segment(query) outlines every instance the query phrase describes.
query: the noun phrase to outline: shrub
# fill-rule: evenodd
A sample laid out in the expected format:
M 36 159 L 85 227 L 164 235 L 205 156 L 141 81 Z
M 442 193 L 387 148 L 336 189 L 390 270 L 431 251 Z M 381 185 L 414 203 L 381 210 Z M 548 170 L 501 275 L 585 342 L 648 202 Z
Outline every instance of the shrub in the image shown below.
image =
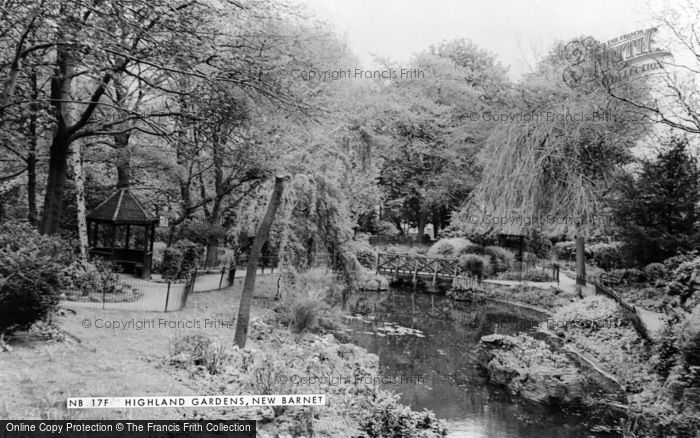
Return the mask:
M 74 252 L 69 243 L 66 241 L 57 237 L 41 235 L 37 230 L 30 225 L 25 223 L 7 222 L 0 225 L 0 248 L 5 248 L 13 252 L 28 249 L 40 251 L 40 255 L 50 257 L 55 261 L 65 266 L 69 265 L 74 259 Z
M 197 267 L 200 253 L 201 253 L 201 247 L 196 243 L 186 239 L 184 239 L 176 242 L 173 246 L 182 252 L 182 262 L 180 266 L 180 276 L 182 277 L 188 274 Z
M 676 270 L 679 266 L 685 262 L 695 259 L 699 255 L 694 251 L 692 252 L 684 253 L 671 257 L 667 258 L 663 263 L 666 268 L 667 272 L 672 272 Z
M 523 279 L 528 281 L 537 282 L 548 282 L 553 280 L 552 276 L 547 272 L 542 270 L 535 269 L 527 271 L 523 274 Z
M 504 280 L 518 281 L 545 282 L 553 281 L 552 277 L 548 272 L 540 270 L 525 270 L 521 272 L 517 271 L 508 271 L 501 273 L 498 277 L 499 279 Z
M 454 255 L 459 256 L 466 254 L 471 254 L 484 255 L 485 251 L 483 246 L 477 244 L 469 243 L 469 244 L 465 246 L 456 254 Z
M 584 298 L 561 308 L 552 317 L 553 321 L 570 322 L 589 322 L 602 323 L 605 321 L 619 321 L 622 317 L 620 309 L 616 302 L 608 298 L 601 295 L 597 295 Z
M 390 222 L 381 220 L 377 222 L 376 228 L 378 235 L 390 236 L 394 236 L 400 234 L 400 232 L 394 224 Z
M 488 258 L 474 254 L 464 254 L 459 259 L 459 265 L 463 270 L 467 271 L 470 275 L 475 277 L 480 280 L 484 278 L 484 276 L 488 274 L 490 270 L 490 264 Z
M 369 269 L 373 269 L 376 267 L 377 251 L 369 244 L 368 240 L 364 239 L 357 239 L 352 242 L 352 249 L 359 263 L 363 266 Z
M 230 362 L 231 356 L 224 345 L 213 342 L 205 336 L 201 335 L 188 335 L 183 337 L 177 338 L 172 342 L 170 350 L 171 362 L 182 363 L 190 366 L 201 367 L 213 375 L 220 374 L 223 370 L 224 365 Z
M 555 243 L 553 249 L 555 255 L 556 255 L 559 260 L 574 260 L 576 251 L 576 241 L 563 241 Z
M 648 279 L 660 279 L 665 277 L 667 273 L 666 267 L 661 263 L 651 263 L 644 267 L 644 271 Z
M 316 333 L 322 333 L 327 329 L 336 327 L 338 324 L 334 321 L 336 316 L 327 300 L 329 292 L 327 288 L 309 288 L 302 284 L 296 284 L 285 294 L 275 309 L 278 321 L 283 325 L 288 327 L 293 331 L 298 333 L 305 331 Z
M 424 438 L 443 437 L 447 435 L 447 431 L 443 422 L 435 418 L 434 414 L 430 411 L 416 412 L 405 406 L 398 403 L 398 396 L 382 390 L 378 390 L 368 409 L 364 412 L 364 416 L 360 421 L 360 428 L 371 438 Z
M 696 258 L 681 263 L 673 272 L 671 276 L 671 280 L 668 285 L 668 293 L 672 295 L 680 295 L 681 300 L 681 304 L 684 304 L 689 297 L 693 294 L 695 286 L 693 283 L 693 276 L 697 275 L 696 272 L 700 273 L 700 257 L 694 257 Z
M 700 366 L 700 306 L 696 306 L 692 313 L 688 316 L 682 325 L 679 336 L 679 347 L 687 364 L 690 366 Z
M 497 246 L 488 246 L 484 248 L 484 254 L 490 257 L 493 272 L 496 274 L 507 271 L 512 265 L 515 260 L 515 256 L 508 250 L 504 248 Z
M 30 328 L 34 323 L 45 318 L 56 308 L 64 279 L 63 272 L 65 266 L 71 263 L 73 255 L 69 245 L 59 238 L 41 235 L 29 225 L 9 223 L 0 226 L 0 345 L 4 335 Z
M 650 359 L 651 368 L 664 379 L 667 379 L 673 368 L 676 365 L 679 354 L 679 350 L 677 344 L 677 336 L 673 329 L 668 325 L 666 325 L 661 334 L 661 339 L 652 346 L 652 356 Z
M 189 274 L 197 267 L 201 251 L 201 246 L 189 240 L 184 239 L 180 240 L 170 247 L 163 250 L 163 258 L 160 269 L 164 279 L 173 280 L 184 278 Z
M 533 231 L 533 232 L 528 240 L 528 250 L 533 253 L 539 258 L 545 259 L 550 257 L 553 247 L 551 240 L 547 238 L 537 231 Z
M 472 243 L 466 239 L 460 238 L 450 238 L 446 239 L 441 239 L 431 246 L 428 252 L 428 256 L 433 257 L 442 257 L 444 258 L 457 257 L 465 247 L 466 247 Z
M 586 249 L 586 257 L 589 259 L 599 267 L 605 270 L 620 268 L 624 267 L 623 258 L 623 242 L 613 242 L 611 243 L 599 243 L 587 246 Z
M 538 258 L 534 253 L 528 252 L 524 252 L 523 254 L 523 258 L 522 260 L 525 265 L 530 266 L 534 266 L 538 263 L 539 259 Z
M 92 291 L 108 293 L 108 294 L 123 293 L 129 291 L 129 286 L 119 281 L 119 277 L 116 273 L 119 267 L 111 262 L 98 259 L 91 262 L 84 262 L 81 260 L 77 260 L 63 270 L 62 289 L 67 290 L 80 291 L 82 296 L 86 296 Z
M 180 271 L 183 261 L 183 254 L 178 248 L 168 247 L 163 250 L 163 259 L 160 268 L 163 279 L 172 280 L 179 278 Z
M 646 273 L 643 270 L 635 268 L 623 270 L 624 274 L 624 278 L 631 282 L 636 283 L 644 283 L 647 279 Z

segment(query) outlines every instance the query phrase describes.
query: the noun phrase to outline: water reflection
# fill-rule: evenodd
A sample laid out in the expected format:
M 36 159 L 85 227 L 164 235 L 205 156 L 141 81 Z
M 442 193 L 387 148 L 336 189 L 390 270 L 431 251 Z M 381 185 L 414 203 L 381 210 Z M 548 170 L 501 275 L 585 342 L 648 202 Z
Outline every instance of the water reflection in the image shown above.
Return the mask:
M 439 296 L 393 290 L 388 292 L 367 294 L 359 299 L 352 307 L 355 317 L 349 320 L 354 332 L 352 341 L 379 356 L 386 388 L 401 394 L 401 401 L 416 410 L 431 409 L 440 418 L 448 420 L 450 425 L 450 437 L 563 438 L 592 436 L 581 418 L 564 415 L 560 412 L 522 404 L 511 399 L 505 391 L 491 387 L 476 366 L 474 348 L 481 336 L 494 333 L 510 334 L 531 329 L 545 317 L 532 310 L 487 301 L 478 303 L 459 302 Z

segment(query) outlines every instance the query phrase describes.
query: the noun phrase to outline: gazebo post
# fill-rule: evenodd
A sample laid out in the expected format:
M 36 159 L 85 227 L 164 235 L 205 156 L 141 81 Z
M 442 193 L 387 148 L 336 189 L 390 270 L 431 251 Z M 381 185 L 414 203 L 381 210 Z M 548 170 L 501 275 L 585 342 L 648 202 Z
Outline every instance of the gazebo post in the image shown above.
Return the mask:
M 130 233 L 131 229 L 129 224 L 127 224 L 126 227 L 126 236 L 125 247 L 126 249 L 130 249 Z
M 115 252 L 116 232 L 116 227 L 115 223 L 112 223 L 110 228 L 111 228 L 110 244 L 111 254 L 111 262 L 115 262 L 116 258 L 115 257 Z

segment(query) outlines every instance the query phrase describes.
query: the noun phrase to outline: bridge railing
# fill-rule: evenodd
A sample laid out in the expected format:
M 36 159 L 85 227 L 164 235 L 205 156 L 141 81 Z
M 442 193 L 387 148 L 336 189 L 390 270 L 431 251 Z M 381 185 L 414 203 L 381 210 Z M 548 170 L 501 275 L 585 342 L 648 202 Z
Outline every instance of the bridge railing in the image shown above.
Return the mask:
M 453 280 L 457 277 L 467 275 L 467 273 L 462 271 L 457 258 L 441 258 L 418 255 L 412 255 L 388 253 L 377 253 L 376 272 L 389 275 L 394 278 L 405 277 L 409 277 L 415 282 L 419 278 L 425 278 L 430 279 L 432 283 L 446 279 Z
M 419 278 L 429 278 L 433 284 L 439 280 L 473 277 L 471 273 L 461 268 L 459 264 L 459 259 L 455 258 L 432 257 L 425 255 L 417 255 L 379 252 L 377 253 L 376 268 L 376 272 L 381 273 L 395 278 L 410 276 L 414 282 Z M 557 263 L 553 263 L 540 266 L 543 271 L 551 271 L 552 281 L 559 282 L 560 267 Z

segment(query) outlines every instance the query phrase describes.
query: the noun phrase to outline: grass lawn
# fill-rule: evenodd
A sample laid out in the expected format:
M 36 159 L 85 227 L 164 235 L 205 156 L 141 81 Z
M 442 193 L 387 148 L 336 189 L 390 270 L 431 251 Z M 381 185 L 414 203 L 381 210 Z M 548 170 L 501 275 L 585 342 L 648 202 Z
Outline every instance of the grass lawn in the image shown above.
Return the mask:
M 233 288 L 191 295 L 183 311 L 168 313 L 89 309 L 75 309 L 76 315 L 68 312 L 66 316 L 56 316 L 54 320 L 57 325 L 80 339 L 82 344 L 69 338 L 64 342 L 47 342 L 38 332 L 22 333 L 7 340 L 14 350 L 0 354 L 0 419 L 164 419 L 193 418 L 193 408 L 85 409 L 67 411 L 66 404 L 67 397 L 162 395 L 205 395 L 195 382 L 165 364 L 171 341 L 180 335 L 203 334 L 211 338 L 232 343 L 236 324 L 225 327 L 204 327 L 206 320 L 232 321 L 236 317 L 243 279 L 237 279 Z M 258 277 L 256 297 L 250 317 L 259 317 L 266 311 L 267 295 L 274 292 L 275 277 Z M 96 328 L 95 324 L 105 324 L 99 321 L 154 321 L 154 326 L 137 330 L 134 326 L 124 329 Z M 159 328 L 159 319 L 166 320 L 167 324 L 188 323 L 193 326 L 198 321 L 201 328 Z M 86 318 L 93 325 L 89 329 L 82 326 Z

